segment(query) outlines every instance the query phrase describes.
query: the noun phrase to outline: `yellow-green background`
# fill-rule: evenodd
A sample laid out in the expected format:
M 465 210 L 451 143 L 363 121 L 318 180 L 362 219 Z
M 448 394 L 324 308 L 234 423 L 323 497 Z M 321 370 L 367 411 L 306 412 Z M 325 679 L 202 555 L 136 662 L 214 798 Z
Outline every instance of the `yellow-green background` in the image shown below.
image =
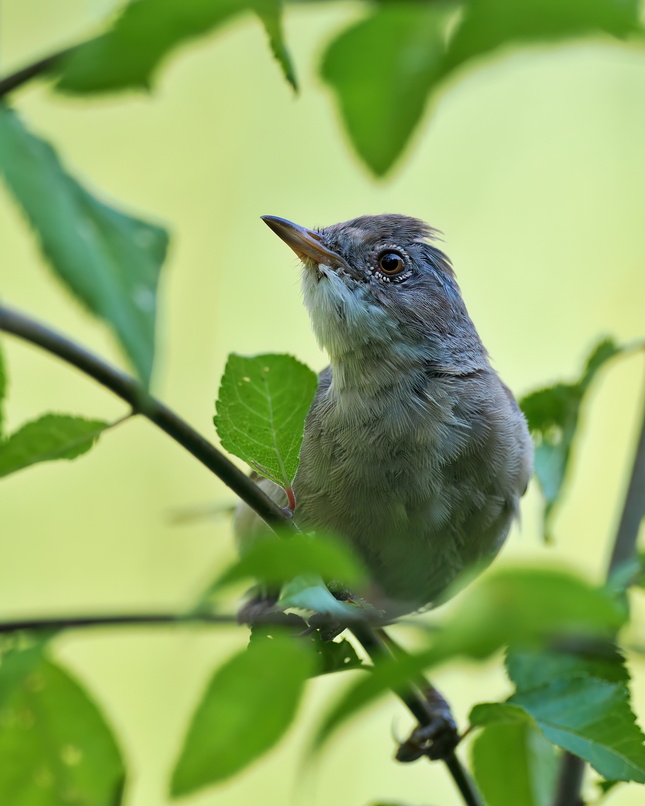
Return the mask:
M 349 149 L 330 96 L 315 74 L 325 40 L 363 10 L 358 3 L 290 8 L 285 26 L 302 84 L 302 95 L 295 99 L 274 65 L 258 22 L 248 18 L 181 51 L 161 72 L 154 94 L 79 100 L 54 95 L 42 84 L 30 86 L 13 99 L 35 131 L 54 142 L 70 168 L 108 196 L 170 224 L 174 237 L 162 282 L 156 392 L 208 436 L 219 377 L 228 352 L 289 351 L 318 369 L 325 360 L 314 341 L 299 296 L 297 261 L 259 220 L 260 214 L 278 214 L 312 227 L 367 213 L 398 212 L 419 216 L 443 230 L 469 309 L 501 375 L 518 394 L 574 373 L 600 333 L 631 340 L 645 330 L 645 51 L 600 41 L 511 53 L 453 81 L 426 115 L 401 163 L 385 182 L 374 182 Z M 136 420 L 106 434 L 94 452 L 74 463 L 44 465 L 3 481 L 0 487 L 0 617 L 181 608 L 232 553 L 228 523 L 206 518 L 182 527 L 171 522 L 173 510 L 232 500 L 225 487 L 149 423 Z M 246 640 L 243 628 L 98 630 L 66 635 L 55 643 L 55 654 L 91 689 L 118 733 L 131 770 L 127 806 L 164 806 L 166 776 L 201 688 L 215 665 Z M 394 733 L 402 735 L 411 726 L 401 707 L 391 699 L 352 722 L 313 774 L 300 779 L 305 740 L 320 709 L 345 681 L 336 676 L 312 683 L 297 726 L 284 743 L 241 776 L 187 800 L 196 806 L 311 804 L 361 806 L 378 799 L 447 806 L 459 802 L 444 771 L 421 763 L 407 767 L 390 762 Z M 522 557 L 562 562 L 600 581 L 627 474 L 642 391 L 643 358 L 638 356 L 611 365 L 594 389 L 565 504 L 555 520 L 556 545 L 548 550 L 540 544 L 538 499 L 534 489 L 525 504 L 522 531 L 515 530 L 499 563 Z M 32 312 L 114 361 L 122 360 L 107 332 L 81 311 L 49 274 L 19 213 L 0 189 L 0 293 L 5 301 Z M 42 353 L 5 338 L 11 383 L 7 416 L 11 427 L 48 409 L 116 419 L 125 410 L 121 403 L 75 371 Z M 86 0 L 4 0 L 0 9 L 2 74 L 87 34 L 111 4 Z M 507 687 L 498 665 L 443 668 L 435 677 L 463 722 L 472 703 L 505 695 Z M 643 803 L 644 791 L 636 786 L 617 789 L 606 801 L 615 806 Z M 636 709 L 645 714 L 645 667 L 637 658 L 633 665 Z

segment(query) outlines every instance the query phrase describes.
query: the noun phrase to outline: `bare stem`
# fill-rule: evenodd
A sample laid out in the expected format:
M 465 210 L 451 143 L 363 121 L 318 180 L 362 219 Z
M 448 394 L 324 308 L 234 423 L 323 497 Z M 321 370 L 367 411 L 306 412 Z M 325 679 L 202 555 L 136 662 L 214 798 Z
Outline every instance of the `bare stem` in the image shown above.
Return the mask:
M 644 408 L 641 429 L 629 482 L 608 568 L 608 578 L 617 567 L 634 557 L 640 525 L 645 515 L 645 406 Z M 583 806 L 584 802 L 580 794 L 586 765 L 584 760 L 566 751 L 562 758 L 553 806 Z

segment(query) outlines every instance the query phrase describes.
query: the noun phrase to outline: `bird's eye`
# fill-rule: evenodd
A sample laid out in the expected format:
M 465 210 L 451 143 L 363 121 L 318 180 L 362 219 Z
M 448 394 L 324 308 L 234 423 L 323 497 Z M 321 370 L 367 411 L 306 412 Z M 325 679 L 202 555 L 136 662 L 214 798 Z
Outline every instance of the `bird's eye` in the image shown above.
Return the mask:
M 404 270 L 405 264 L 402 255 L 395 251 L 387 250 L 380 253 L 377 259 L 377 264 L 380 271 L 389 276 L 400 274 Z

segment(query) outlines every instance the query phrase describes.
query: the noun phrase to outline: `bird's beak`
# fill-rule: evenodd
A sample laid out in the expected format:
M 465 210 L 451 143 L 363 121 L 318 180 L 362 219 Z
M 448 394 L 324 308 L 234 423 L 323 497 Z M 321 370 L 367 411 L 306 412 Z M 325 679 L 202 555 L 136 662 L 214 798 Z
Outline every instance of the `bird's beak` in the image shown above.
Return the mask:
M 303 262 L 312 261 L 317 264 L 323 264 L 335 268 L 340 266 L 347 268 L 345 260 L 337 253 L 325 246 L 320 235 L 315 231 L 301 226 L 280 217 L 266 215 L 261 217 L 264 222 L 290 247 Z

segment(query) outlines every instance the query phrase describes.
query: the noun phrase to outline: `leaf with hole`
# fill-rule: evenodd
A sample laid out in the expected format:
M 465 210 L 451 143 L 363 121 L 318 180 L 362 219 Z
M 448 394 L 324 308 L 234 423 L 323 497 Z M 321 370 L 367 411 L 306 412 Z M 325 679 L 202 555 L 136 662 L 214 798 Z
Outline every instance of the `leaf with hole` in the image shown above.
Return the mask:
M 64 803 L 91 804 L 95 806 L 117 806 L 121 801 L 125 777 L 124 763 L 114 738 L 100 711 L 80 684 L 62 668 L 49 660 L 42 654 L 42 645 L 23 650 L 15 650 L 4 654 L 0 666 L 0 752 L 3 762 L 0 766 L 0 802 L 14 806 L 46 806 Z

